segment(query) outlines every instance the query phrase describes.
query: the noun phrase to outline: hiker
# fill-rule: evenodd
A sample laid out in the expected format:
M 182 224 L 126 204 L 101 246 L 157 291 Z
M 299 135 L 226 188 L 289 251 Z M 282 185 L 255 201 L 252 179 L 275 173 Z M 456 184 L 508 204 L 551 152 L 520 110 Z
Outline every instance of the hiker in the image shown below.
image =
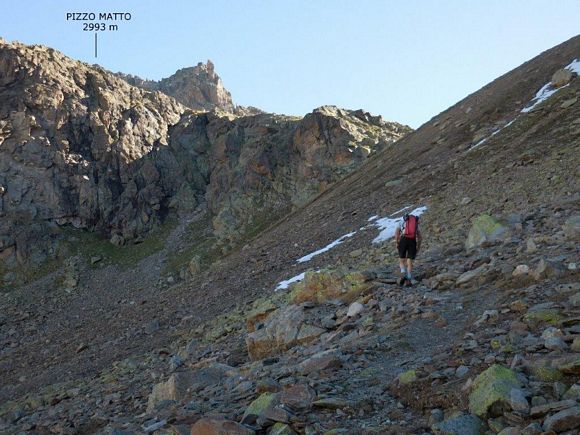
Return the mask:
M 418 227 L 419 218 L 411 214 L 405 214 L 402 221 L 397 227 L 395 232 L 396 246 L 398 251 L 401 276 L 399 281 L 399 285 L 412 285 L 412 278 L 413 262 L 417 253 L 420 249 L 421 243 L 421 234 Z

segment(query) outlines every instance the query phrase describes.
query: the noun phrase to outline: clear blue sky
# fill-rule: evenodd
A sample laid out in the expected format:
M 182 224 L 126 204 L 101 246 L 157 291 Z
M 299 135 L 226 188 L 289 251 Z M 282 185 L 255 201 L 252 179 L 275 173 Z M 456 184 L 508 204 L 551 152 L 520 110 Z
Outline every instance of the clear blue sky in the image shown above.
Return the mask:
M 271 112 L 302 115 L 321 105 L 332 104 L 347 108 L 363 108 L 373 113 L 417 127 L 435 115 L 492 80 L 545 50 L 574 36 L 580 29 L 580 1 L 498 0 L 392 1 L 354 0 L 181 0 L 0 0 L 1 20 L 0 35 L 6 39 L 51 46 L 74 58 L 102 65 L 109 70 L 126 72 L 153 79 L 169 76 L 179 69 L 211 58 L 236 104 L 256 106 Z M 93 34 L 81 31 L 81 22 L 66 22 L 65 12 L 131 12 L 131 22 L 121 22 L 118 31 L 99 34 L 99 57 L 94 59 Z

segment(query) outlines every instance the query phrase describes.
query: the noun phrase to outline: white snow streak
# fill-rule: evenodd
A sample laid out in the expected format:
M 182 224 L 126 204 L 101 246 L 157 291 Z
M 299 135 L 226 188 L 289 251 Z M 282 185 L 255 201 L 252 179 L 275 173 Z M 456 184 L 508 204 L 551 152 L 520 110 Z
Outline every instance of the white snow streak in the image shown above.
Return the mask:
M 352 237 L 355 233 L 356 235 L 356 231 L 355 231 L 342 236 L 328 245 L 321 249 L 302 257 L 296 261 L 299 263 L 302 263 L 310 260 L 315 256 L 328 251 L 334 247 L 340 244 L 346 239 Z
M 537 93 L 535 97 L 531 100 L 530 104 L 520 111 L 523 113 L 528 113 L 539 104 L 547 99 L 552 95 L 558 91 L 568 86 L 568 85 L 563 86 L 558 88 L 553 88 L 550 82 L 542 87 Z M 575 59 L 571 63 L 564 68 L 572 71 L 580 75 L 580 60 Z
M 287 280 L 279 282 L 275 290 L 279 290 L 286 289 L 290 286 L 289 285 L 303 280 L 305 276 L 305 272 L 304 272 L 300 274 Z

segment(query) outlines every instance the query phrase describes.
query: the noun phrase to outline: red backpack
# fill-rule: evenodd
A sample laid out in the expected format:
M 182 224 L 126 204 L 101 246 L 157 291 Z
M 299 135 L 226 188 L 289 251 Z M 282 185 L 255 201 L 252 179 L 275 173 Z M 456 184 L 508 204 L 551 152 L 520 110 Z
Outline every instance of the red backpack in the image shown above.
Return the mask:
M 419 217 L 412 215 L 405 215 L 404 220 L 404 237 L 408 239 L 415 239 L 418 229 Z

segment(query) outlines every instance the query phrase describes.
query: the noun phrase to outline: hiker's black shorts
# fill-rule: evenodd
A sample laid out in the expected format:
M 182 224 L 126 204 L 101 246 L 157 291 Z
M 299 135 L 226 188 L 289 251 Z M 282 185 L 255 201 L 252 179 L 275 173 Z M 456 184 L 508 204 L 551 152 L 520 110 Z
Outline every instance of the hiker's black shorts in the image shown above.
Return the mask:
M 404 258 L 415 259 L 417 251 L 417 245 L 415 239 L 408 239 L 404 237 L 401 237 L 399 243 L 398 251 L 399 253 L 399 258 Z

